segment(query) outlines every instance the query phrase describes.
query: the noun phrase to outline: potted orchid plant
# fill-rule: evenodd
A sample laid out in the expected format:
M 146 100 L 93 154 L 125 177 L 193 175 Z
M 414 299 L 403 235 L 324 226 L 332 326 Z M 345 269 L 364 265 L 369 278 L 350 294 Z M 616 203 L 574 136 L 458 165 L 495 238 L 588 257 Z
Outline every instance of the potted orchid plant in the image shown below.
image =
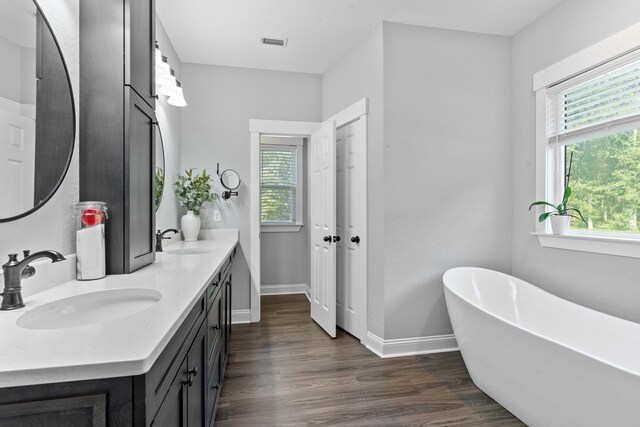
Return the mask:
M 581 212 L 577 209 L 568 207 L 568 202 L 571 195 L 571 189 L 569 185 L 571 173 L 571 168 L 573 157 L 573 151 L 570 158 L 569 168 L 565 183 L 565 189 L 562 200 L 558 205 L 545 201 L 537 201 L 532 203 L 529 207 L 529 211 L 535 206 L 546 206 L 551 208 L 551 210 L 547 210 L 538 216 L 538 220 L 540 223 L 550 218 L 553 234 L 560 235 L 567 234 L 571 218 L 579 219 L 585 223 L 587 223 Z

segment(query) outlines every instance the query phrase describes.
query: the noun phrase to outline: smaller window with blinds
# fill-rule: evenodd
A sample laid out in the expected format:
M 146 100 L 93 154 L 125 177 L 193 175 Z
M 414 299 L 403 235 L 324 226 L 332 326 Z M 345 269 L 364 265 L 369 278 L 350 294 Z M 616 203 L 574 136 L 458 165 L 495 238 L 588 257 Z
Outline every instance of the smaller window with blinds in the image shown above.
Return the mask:
M 547 176 L 554 181 L 550 186 L 554 201 L 563 192 L 570 158 L 572 158 L 570 185 L 572 190 L 571 205 L 581 211 L 588 222 L 571 221 L 571 229 L 578 234 L 592 234 L 623 233 L 633 237 L 640 237 L 640 56 L 636 53 L 627 55 L 599 66 L 546 89 L 547 99 L 547 133 L 548 149 Z
M 298 229 L 303 223 L 303 162 L 302 158 L 303 138 L 277 137 L 270 137 L 262 136 L 260 147 L 260 214 L 262 226 L 285 227 L 289 226 Z M 264 231 L 271 231 L 267 227 Z

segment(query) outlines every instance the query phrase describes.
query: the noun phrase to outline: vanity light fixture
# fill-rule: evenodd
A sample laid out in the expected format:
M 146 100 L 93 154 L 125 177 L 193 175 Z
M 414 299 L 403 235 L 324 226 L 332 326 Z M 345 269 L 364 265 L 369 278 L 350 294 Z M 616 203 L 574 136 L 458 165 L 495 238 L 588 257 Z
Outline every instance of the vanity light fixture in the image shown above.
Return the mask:
M 156 85 L 162 86 L 170 82 L 171 71 L 171 67 L 169 66 L 167 57 L 161 54 L 161 61 L 159 66 L 156 66 Z
M 171 69 L 168 83 L 160 87 L 158 91 L 160 94 L 171 97 L 177 94 L 177 80 L 175 77 L 175 70 Z
M 176 94 L 173 95 L 166 101 L 170 104 L 177 107 L 186 107 L 187 103 L 184 97 L 183 91 L 181 87 L 181 83 L 180 82 L 176 80 Z
M 162 62 L 163 64 L 162 58 L 163 56 L 159 47 L 159 45 L 156 41 L 155 46 L 155 68 L 156 78 L 160 75 L 164 75 L 165 71 L 162 67 Z
M 156 92 L 169 97 L 167 103 L 174 106 L 181 107 L 187 106 L 181 86 L 180 82 L 178 82 L 175 76 L 175 72 L 169 65 L 167 56 L 163 55 L 160 50 L 158 42 L 156 40 L 155 47 L 155 74 Z

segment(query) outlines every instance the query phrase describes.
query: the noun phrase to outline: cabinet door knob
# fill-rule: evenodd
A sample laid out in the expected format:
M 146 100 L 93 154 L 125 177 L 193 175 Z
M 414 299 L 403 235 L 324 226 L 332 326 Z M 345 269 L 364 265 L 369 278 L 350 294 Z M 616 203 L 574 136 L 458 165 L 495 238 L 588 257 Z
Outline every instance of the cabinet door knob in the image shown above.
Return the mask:
M 324 236 L 323 239 L 324 242 L 331 242 L 332 239 L 331 236 Z
M 188 385 L 190 388 L 193 384 L 193 377 L 194 376 L 188 375 L 187 380 L 183 381 L 183 384 Z
M 351 242 L 358 244 L 360 243 L 360 237 L 358 236 L 356 236 L 351 238 Z
M 188 375 L 192 376 L 196 376 L 198 373 L 198 368 L 199 367 L 195 366 L 187 371 Z
M 333 242 L 339 242 L 341 240 L 340 236 L 333 236 Z

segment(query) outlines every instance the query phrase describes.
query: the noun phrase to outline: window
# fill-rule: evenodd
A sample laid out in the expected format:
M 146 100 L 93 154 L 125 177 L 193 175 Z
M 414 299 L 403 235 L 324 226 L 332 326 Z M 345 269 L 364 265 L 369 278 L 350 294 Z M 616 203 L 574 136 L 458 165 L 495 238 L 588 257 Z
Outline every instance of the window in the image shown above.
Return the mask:
M 303 223 L 303 195 L 302 178 L 303 174 L 302 147 L 302 138 L 273 137 L 261 137 L 260 154 L 260 207 L 261 225 L 269 228 L 263 227 L 263 231 L 297 231 Z
M 533 76 L 533 88 L 536 93 L 536 189 L 535 200 L 547 200 L 558 203 L 564 193 L 569 169 L 572 193 L 569 204 L 582 212 L 587 223 L 573 219 L 569 235 L 552 236 L 548 222 L 536 223 L 536 233 L 541 246 L 640 258 L 640 47 L 638 43 L 639 26 L 634 26 L 613 35 L 567 58 L 540 71 Z
M 639 233 L 638 218 L 640 210 L 640 60 L 637 55 L 624 57 L 601 66 L 547 89 L 547 139 L 555 165 L 554 187 L 558 190 L 552 200 L 560 200 L 568 177 L 572 188 L 571 205 L 582 212 L 588 223 L 574 220 L 570 224 L 573 230 L 590 232 Z

